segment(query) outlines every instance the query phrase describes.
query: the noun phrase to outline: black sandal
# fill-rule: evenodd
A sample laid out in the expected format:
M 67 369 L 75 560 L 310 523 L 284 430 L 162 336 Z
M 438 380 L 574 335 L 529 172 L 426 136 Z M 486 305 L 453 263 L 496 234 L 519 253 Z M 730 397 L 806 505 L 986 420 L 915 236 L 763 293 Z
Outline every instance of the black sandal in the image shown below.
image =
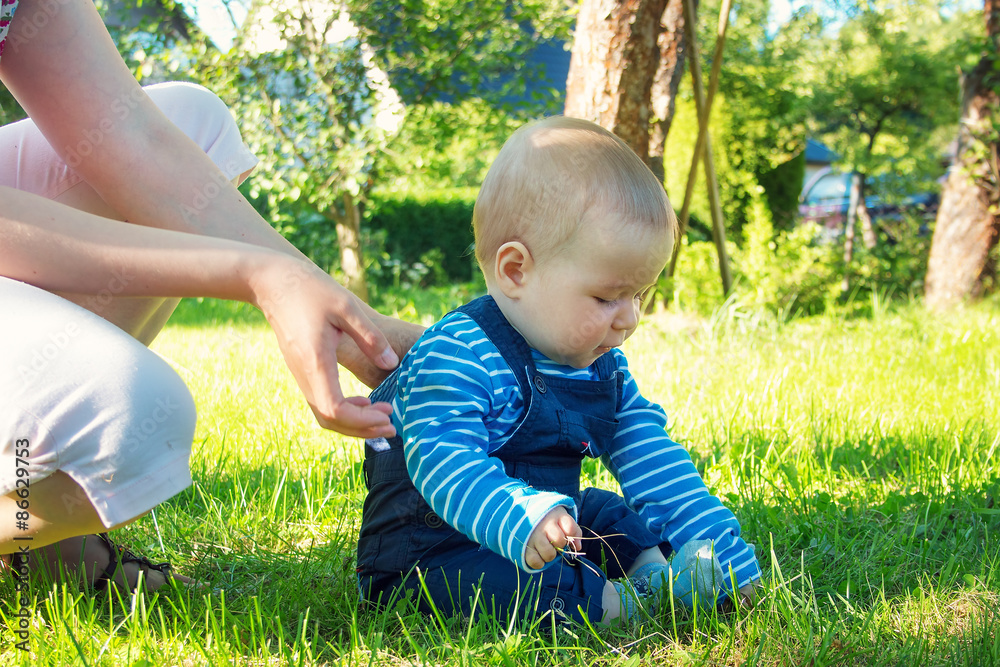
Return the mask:
M 146 557 L 136 555 L 127 548 L 123 546 L 115 544 L 107 533 L 96 534 L 109 550 L 109 563 L 102 574 L 96 578 L 93 584 L 95 591 L 104 592 L 112 582 L 119 566 L 129 563 L 139 563 L 141 574 L 143 567 L 160 572 L 167 581 L 171 579 L 171 565 L 167 562 L 155 564 Z M 132 592 L 136 592 L 133 587 Z
M 9 554 L 10 561 L 5 567 L 9 571 L 15 580 L 20 580 L 22 574 L 27 572 L 27 559 L 23 553 L 17 552 Z

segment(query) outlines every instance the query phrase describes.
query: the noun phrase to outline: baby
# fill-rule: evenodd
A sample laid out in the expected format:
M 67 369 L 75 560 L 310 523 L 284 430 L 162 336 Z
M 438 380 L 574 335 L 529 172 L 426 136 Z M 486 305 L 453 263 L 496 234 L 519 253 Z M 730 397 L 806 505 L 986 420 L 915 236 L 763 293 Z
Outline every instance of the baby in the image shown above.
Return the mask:
M 678 229 L 662 184 L 621 140 L 592 122 L 556 116 L 523 126 L 508 139 L 488 173 L 476 202 L 473 221 L 477 256 L 489 294 L 459 308 L 428 329 L 395 372 L 371 397 L 392 403 L 397 438 L 367 441 L 364 467 L 368 488 L 358 549 L 359 582 L 364 599 L 383 602 L 412 590 L 421 607 L 468 614 L 484 610 L 500 618 L 541 616 L 551 610 L 557 617 L 597 623 L 632 617 L 645 596 L 656 602 L 671 594 L 686 607 L 750 593 L 761 572 L 752 547 L 741 540 L 738 520 L 707 489 L 685 448 L 667 438 L 664 410 L 641 395 L 620 346 L 637 327 L 644 299 L 669 259 Z M 596 488 L 579 489 L 583 457 L 599 457 L 618 481 L 624 496 Z

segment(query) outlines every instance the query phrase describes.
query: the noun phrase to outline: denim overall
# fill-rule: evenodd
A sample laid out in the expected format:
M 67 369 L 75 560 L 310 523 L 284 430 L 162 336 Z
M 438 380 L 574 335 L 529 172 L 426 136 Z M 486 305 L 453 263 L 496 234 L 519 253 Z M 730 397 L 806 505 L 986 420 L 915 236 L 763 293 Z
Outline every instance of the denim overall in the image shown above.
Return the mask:
M 601 621 L 602 595 L 607 578 L 621 578 L 641 551 L 662 544 L 616 493 L 592 488 L 580 490 L 581 463 L 584 456 L 599 457 L 611 443 L 617 427 L 615 416 L 623 381 L 609 353 L 595 361 L 599 380 L 566 379 L 538 373 L 525 340 L 505 319 L 493 299 L 487 295 L 458 309 L 477 322 L 514 372 L 526 404 L 525 415 L 508 441 L 490 455 L 502 461 L 508 475 L 541 490 L 558 492 L 574 499 L 583 536 L 583 558 L 565 555 L 540 573 L 526 573 L 509 560 L 472 541 L 444 522 L 427 504 L 412 483 L 406 468 L 401 437 L 366 441 L 364 471 L 369 492 L 364 504 L 357 559 L 359 582 L 364 600 L 387 603 L 396 595 L 412 595 L 422 610 L 430 611 L 420 578 L 438 609 L 447 613 L 485 612 L 502 619 L 539 616 L 552 609 L 557 619 Z M 396 372 L 372 393 L 372 401 L 390 401 L 397 389 Z M 664 542 L 660 548 L 669 555 L 671 546 Z

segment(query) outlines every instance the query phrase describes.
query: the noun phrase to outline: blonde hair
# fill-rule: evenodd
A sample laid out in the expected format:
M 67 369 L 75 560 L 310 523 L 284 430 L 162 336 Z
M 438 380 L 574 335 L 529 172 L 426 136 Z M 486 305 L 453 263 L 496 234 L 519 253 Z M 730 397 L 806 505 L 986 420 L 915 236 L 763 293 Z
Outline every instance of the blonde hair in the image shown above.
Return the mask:
M 625 224 L 643 224 L 676 240 L 678 223 L 663 187 L 649 169 L 623 141 L 600 126 L 586 120 L 557 116 L 533 122 L 519 128 L 505 143 L 488 172 L 476 200 L 473 217 L 476 256 L 481 268 L 488 277 L 497 252 L 503 243 L 521 241 L 537 259 L 559 248 L 596 214 L 613 214 Z

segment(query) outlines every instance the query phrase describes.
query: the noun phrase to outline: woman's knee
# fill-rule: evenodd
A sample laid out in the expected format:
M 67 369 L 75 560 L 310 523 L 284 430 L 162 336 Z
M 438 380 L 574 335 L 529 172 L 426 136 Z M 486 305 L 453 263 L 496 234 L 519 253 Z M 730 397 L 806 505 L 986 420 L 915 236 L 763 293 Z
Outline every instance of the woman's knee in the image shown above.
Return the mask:
M 123 428 L 125 440 L 122 453 L 127 455 L 142 451 L 148 454 L 151 447 L 190 451 L 196 424 L 196 406 L 189 389 L 177 373 L 167 363 L 150 351 L 142 349 L 137 352 L 142 358 L 137 366 L 139 372 L 131 375 L 131 382 L 121 390 L 122 399 L 127 402 L 127 409 L 123 411 Z
M 196 412 L 193 398 L 179 375 L 155 354 L 136 344 L 134 363 L 121 376 L 121 383 L 101 400 L 106 405 L 114 404 L 103 424 L 103 431 L 96 451 L 80 448 L 80 455 L 67 460 L 65 469 L 77 479 L 98 512 L 104 526 L 116 525 L 135 518 L 180 492 L 191 484 L 190 459 L 196 423 Z M 109 374 L 103 381 L 113 380 L 116 374 Z
M 168 459 L 188 458 L 196 424 L 195 404 L 189 390 L 179 375 L 166 361 L 119 329 L 97 318 L 80 316 L 83 325 L 73 348 L 61 361 L 67 366 L 62 371 L 77 374 L 77 390 L 54 399 L 48 420 L 52 435 L 69 450 L 81 452 L 71 460 L 83 468 L 98 469 L 108 475 L 119 466 L 137 476 L 142 474 L 143 461 L 148 461 L 154 466 Z M 89 358 L 84 359 L 75 352 L 89 350 Z
M 203 86 L 184 82 L 168 82 L 147 87 L 144 90 L 165 115 L 207 153 L 229 180 L 237 179 L 254 167 L 257 161 L 255 157 L 243 143 L 239 128 L 228 106 L 213 92 Z

